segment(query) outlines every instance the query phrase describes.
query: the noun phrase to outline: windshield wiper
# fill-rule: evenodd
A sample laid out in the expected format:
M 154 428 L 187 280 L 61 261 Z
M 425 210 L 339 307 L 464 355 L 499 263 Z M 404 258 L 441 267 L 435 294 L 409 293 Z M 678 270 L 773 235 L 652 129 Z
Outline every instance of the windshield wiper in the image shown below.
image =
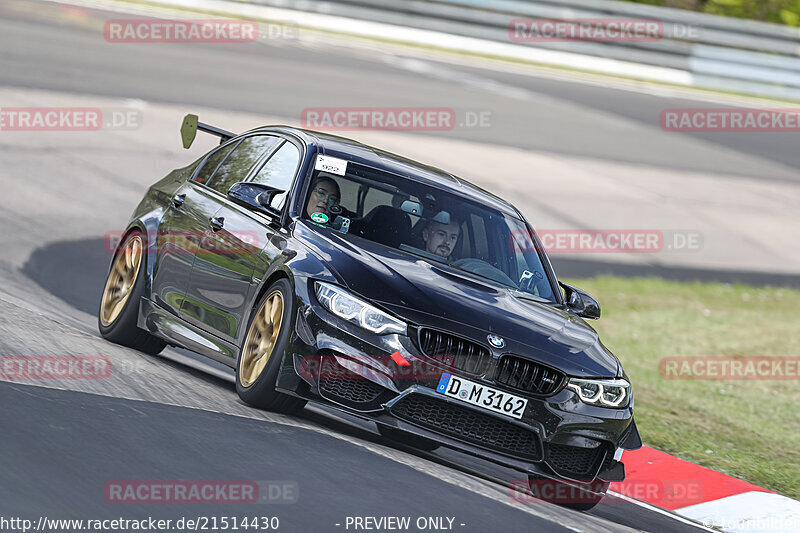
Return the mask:
M 523 299 L 534 301 L 540 303 L 552 304 L 557 303 L 550 300 L 522 290 L 512 288 L 511 290 L 516 297 Z
M 439 263 L 445 264 L 459 271 L 497 284 L 513 292 L 517 297 L 541 303 L 551 304 L 556 303 L 550 300 L 519 289 L 520 288 L 508 284 L 494 278 L 480 274 L 474 271 L 455 266 L 453 261 L 448 260 L 437 255 L 405 244 L 400 244 L 399 249 L 415 256 L 425 259 L 434 260 Z
M 400 244 L 398 249 L 416 256 L 425 259 L 433 260 L 444 264 L 448 264 L 447 260 L 435 254 L 404 244 Z
M 514 287 L 495 278 L 483 275 L 472 270 L 468 270 L 454 265 L 452 262 L 448 262 L 447 265 L 461 272 L 464 272 L 477 277 L 483 279 L 490 281 L 499 285 L 503 287 L 508 288 L 513 290 Z

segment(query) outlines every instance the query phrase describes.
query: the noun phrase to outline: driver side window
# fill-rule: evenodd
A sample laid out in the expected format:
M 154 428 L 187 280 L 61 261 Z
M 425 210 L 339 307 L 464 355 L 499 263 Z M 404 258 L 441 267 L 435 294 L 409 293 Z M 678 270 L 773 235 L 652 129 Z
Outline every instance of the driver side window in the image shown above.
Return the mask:
M 287 195 L 292 183 L 300 162 L 300 151 L 292 142 L 285 141 L 280 147 L 269 159 L 262 167 L 254 178 L 252 182 L 268 185 L 286 192 L 274 196 L 270 203 L 273 208 L 282 209 Z

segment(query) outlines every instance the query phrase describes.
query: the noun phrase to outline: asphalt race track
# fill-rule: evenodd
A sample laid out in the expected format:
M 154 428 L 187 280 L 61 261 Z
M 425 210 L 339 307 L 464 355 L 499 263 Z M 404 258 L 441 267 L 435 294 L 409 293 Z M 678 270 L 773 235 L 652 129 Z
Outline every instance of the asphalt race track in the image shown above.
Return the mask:
M 103 20 L 131 16 L 56 3 L 6 0 L 0 5 L 0 107 L 75 106 L 138 110 L 143 121 L 135 128 L 93 132 L 0 132 L 0 355 L 104 355 L 114 362 L 110 377 L 94 380 L 0 381 L 0 516 L 75 518 L 279 517 L 281 531 L 344 531 L 347 516 L 452 517 L 455 532 L 522 531 L 701 531 L 687 521 L 634 503 L 615 499 L 583 514 L 538 501 L 516 501 L 507 488 L 520 474 L 447 451 L 426 454 L 390 444 L 369 425 L 313 406 L 294 418 L 251 409 L 236 398 L 231 370 L 173 348 L 154 358 L 103 341 L 96 330 L 96 311 L 109 262 L 108 233 L 121 229 L 146 187 L 173 168 L 184 165 L 214 146 L 211 138 L 200 138 L 189 152 L 180 149 L 178 126 L 183 114 L 196 111 L 204 121 L 236 131 L 274 121 L 297 122 L 303 108 L 327 106 L 453 107 L 458 110 L 490 110 L 493 127 L 423 134 L 370 132 L 354 136 L 451 169 L 528 208 L 551 227 L 604 227 L 596 222 L 606 216 L 611 227 L 624 227 L 649 212 L 651 226 L 702 230 L 705 236 L 704 251 L 652 258 L 554 258 L 559 275 L 580 276 L 602 271 L 630 275 L 658 272 L 668 277 L 800 286 L 798 244 L 775 230 L 796 221 L 796 209 L 767 212 L 767 202 L 797 205 L 800 157 L 795 136 L 685 136 L 660 132 L 657 120 L 661 108 L 699 106 L 697 101 L 563 80 L 408 57 L 391 49 L 314 41 L 265 41 L 250 45 L 111 45 L 102 39 Z M 120 505 L 105 502 L 104 487 L 113 480 L 249 480 L 258 482 L 268 500 L 246 505 Z M 569 169 L 576 182 L 548 183 L 529 165 L 537 161 L 556 173 Z M 680 214 L 666 191 L 696 196 L 697 204 Z M 514 179 L 486 176 L 500 159 L 515 166 Z M 581 193 L 596 168 L 599 192 Z M 649 183 L 660 190 L 652 194 L 643 191 Z M 742 210 L 732 222 L 731 206 Z

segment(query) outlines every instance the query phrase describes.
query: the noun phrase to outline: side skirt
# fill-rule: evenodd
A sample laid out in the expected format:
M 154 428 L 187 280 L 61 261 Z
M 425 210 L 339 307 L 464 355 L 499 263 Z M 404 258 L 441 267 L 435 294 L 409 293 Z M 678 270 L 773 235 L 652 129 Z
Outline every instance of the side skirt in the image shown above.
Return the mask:
M 168 312 L 149 299 L 143 297 L 141 301 L 137 326 L 163 339 L 172 345 L 184 348 L 191 351 L 218 361 L 235 369 L 238 347 L 206 332 Z

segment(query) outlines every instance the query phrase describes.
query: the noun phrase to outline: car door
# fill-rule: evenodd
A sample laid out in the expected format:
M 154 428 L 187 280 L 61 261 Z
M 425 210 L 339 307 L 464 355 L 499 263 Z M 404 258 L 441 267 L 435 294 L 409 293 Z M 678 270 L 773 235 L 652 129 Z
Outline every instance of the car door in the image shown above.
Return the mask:
M 280 250 L 270 240 L 280 228 L 279 217 L 257 212 L 236 204 L 223 195 L 235 182 L 250 180 L 271 185 L 288 191 L 299 165 L 301 148 L 278 137 L 276 143 L 270 145 L 263 155 L 255 161 L 243 151 L 239 156 L 248 162 L 237 161 L 236 166 L 222 167 L 210 185 L 221 197 L 221 208 L 214 214 L 215 228 L 210 228 L 208 238 L 198 250 L 182 310 L 184 319 L 227 341 L 235 342 L 252 298 L 252 281 L 254 270 L 261 271 L 280 254 Z M 253 138 L 236 149 L 252 152 L 264 144 L 265 140 Z M 281 210 L 286 194 L 273 197 L 273 207 Z
M 152 298 L 158 305 L 175 314 L 179 315 L 198 245 L 198 234 L 207 228 L 209 218 L 220 209 L 219 199 L 208 193 L 204 185 L 237 145 L 239 141 L 232 141 L 210 152 L 189 179 L 174 194 L 162 217 L 158 233 L 152 287 Z

